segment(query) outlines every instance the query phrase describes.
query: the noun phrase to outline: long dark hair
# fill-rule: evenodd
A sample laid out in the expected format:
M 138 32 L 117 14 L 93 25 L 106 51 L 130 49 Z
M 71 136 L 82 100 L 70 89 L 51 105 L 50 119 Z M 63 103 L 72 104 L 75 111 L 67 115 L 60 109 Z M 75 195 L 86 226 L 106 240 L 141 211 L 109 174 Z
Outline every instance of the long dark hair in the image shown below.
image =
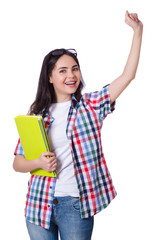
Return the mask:
M 79 62 L 76 56 L 77 55 L 66 49 L 62 48 L 60 49 L 56 49 L 48 53 L 44 58 L 40 74 L 38 86 L 35 100 L 30 107 L 29 114 L 41 114 L 44 116 L 49 110 L 50 105 L 57 102 L 53 84 L 49 82 L 49 79 L 56 63 L 59 58 L 63 55 L 68 55 L 72 57 L 76 62 L 80 69 L 80 67 Z M 84 86 L 85 85 L 83 81 L 80 81 L 79 87 L 78 88 L 74 94 L 77 100 L 78 101 L 79 101 L 82 95 L 81 93 Z M 58 53 L 59 54 L 54 54 L 54 53 Z

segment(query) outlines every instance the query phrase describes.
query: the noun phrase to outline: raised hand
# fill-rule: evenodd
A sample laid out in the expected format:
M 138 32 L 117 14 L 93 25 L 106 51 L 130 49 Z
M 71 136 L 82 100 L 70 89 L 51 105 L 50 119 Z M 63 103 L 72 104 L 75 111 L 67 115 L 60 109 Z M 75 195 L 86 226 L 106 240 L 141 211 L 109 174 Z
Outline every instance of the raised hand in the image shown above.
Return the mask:
M 135 13 L 130 13 L 127 11 L 126 10 L 125 19 L 125 23 L 129 25 L 129 26 L 133 28 L 134 32 L 136 29 L 142 30 L 143 26 L 143 24 L 139 19 L 137 14 Z

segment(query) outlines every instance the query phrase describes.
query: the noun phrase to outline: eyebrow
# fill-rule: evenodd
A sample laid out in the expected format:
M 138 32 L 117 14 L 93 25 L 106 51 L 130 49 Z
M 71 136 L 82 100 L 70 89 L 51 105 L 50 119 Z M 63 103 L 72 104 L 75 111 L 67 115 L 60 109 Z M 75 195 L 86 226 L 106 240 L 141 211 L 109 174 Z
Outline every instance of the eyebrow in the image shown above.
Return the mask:
M 63 69 L 68 69 L 68 67 L 62 67 L 58 68 L 58 70 Z M 73 68 L 78 66 L 78 67 L 80 66 L 76 65 L 78 64 L 72 66 L 72 68 Z

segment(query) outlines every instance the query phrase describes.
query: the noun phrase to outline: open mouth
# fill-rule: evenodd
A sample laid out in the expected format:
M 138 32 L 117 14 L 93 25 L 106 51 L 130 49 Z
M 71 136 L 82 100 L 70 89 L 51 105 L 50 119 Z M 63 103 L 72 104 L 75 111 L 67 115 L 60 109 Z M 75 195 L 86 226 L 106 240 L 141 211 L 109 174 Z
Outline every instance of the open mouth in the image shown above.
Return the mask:
M 73 81 L 71 82 L 64 83 L 69 86 L 74 86 L 76 82 L 77 81 Z

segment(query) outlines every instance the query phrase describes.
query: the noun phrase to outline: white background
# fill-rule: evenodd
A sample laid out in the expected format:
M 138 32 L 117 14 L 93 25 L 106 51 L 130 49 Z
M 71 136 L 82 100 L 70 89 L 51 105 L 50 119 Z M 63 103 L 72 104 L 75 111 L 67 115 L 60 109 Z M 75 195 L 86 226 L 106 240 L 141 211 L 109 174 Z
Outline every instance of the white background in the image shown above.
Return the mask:
M 99 90 L 105 85 L 111 82 L 121 74 L 125 65 L 131 45 L 133 31 L 124 21 L 126 10 L 137 13 L 144 25 L 144 29 L 141 56 L 136 77 L 122 95 L 118 98 L 115 112 L 107 117 L 104 123 L 102 133 L 103 147 L 108 167 L 111 173 L 118 195 L 106 209 L 95 216 L 95 224 L 92 239 L 111 240 L 121 239 L 126 240 L 150 239 L 159 240 L 158 220 L 159 210 L 159 173 L 159 156 L 158 152 L 159 134 L 158 124 L 159 120 L 158 109 L 158 89 L 159 85 L 158 62 L 159 55 L 158 12 L 157 0 L 146 1 L 134 0 L 91 1 L 61 0 L 56 1 L 26 0 L 6 0 L 0 3 L 0 30 L 1 34 L 0 41 L 0 96 L 1 116 L 0 120 L 1 148 L 0 201 L 1 235 L 4 239 L 29 240 L 23 214 L 29 174 L 14 173 L 12 166 L 14 150 L 18 139 L 18 135 L 14 120 L 15 115 L 26 114 L 30 105 L 34 100 L 41 66 L 44 56 L 50 51 L 56 48 L 74 48 L 78 51 L 78 55 L 83 75 L 86 85 L 84 92 Z

